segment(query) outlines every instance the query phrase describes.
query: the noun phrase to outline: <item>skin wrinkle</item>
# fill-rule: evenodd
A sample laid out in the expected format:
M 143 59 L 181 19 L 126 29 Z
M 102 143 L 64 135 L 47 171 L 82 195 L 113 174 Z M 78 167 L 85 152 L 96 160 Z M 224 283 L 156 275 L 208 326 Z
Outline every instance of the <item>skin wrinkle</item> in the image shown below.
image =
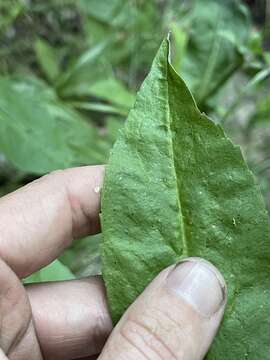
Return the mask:
M 79 213 L 79 214 L 78 218 L 82 219 L 83 217 L 85 220 L 85 227 L 84 231 L 80 230 L 81 228 L 82 230 L 82 225 L 79 225 L 79 223 L 73 216 L 73 222 L 72 220 L 73 226 L 72 236 L 74 240 L 75 239 L 81 236 L 86 233 L 86 232 L 90 234 L 94 234 L 100 231 L 100 224 L 99 217 L 97 217 L 97 221 L 93 221 L 92 215 L 91 214 L 78 200 L 70 190 L 68 186 L 66 188 L 68 199 L 69 197 L 69 203 L 71 207 L 71 213 L 74 214 L 76 213 L 76 209 L 75 205 L 78 205 Z M 93 184 L 93 189 L 95 189 L 98 184 L 99 184 L 98 179 L 94 179 Z M 100 198 L 100 194 L 93 191 L 93 192 L 98 199 Z M 100 212 L 100 205 L 99 204 L 97 211 L 99 215 Z
M 147 333 L 150 335 L 151 339 L 155 341 L 157 345 L 158 346 L 151 346 L 151 343 L 149 342 L 142 336 L 141 337 L 145 344 L 147 349 L 147 346 L 151 348 L 160 358 L 162 360 L 171 360 L 166 358 L 166 359 L 161 356 L 161 351 L 157 349 L 160 346 L 170 355 L 172 360 L 177 360 L 177 358 L 170 348 L 167 346 L 162 338 L 159 334 L 159 331 L 154 331 L 149 327 L 137 318 L 138 319 L 130 319 L 126 321 L 133 324 L 134 324 L 136 328 L 140 329 L 141 328 Z M 136 333 L 140 333 L 140 331 L 136 331 Z
M 103 305 L 95 309 L 95 311 L 94 318 L 90 319 L 95 325 L 90 329 L 90 334 L 89 332 L 88 337 L 91 337 L 93 346 L 94 346 L 94 352 L 98 353 L 104 345 L 106 338 L 104 339 L 102 335 L 104 332 L 103 330 L 106 326 L 107 318 L 108 320 L 106 309 L 105 297 L 101 297 L 100 301 L 98 302 L 102 304 Z M 101 279 L 101 277 L 94 277 L 97 279 Z M 104 287 L 102 291 L 105 291 Z M 97 286 L 98 288 L 98 283 Z
M 177 336 L 179 344 L 185 344 L 190 341 L 190 349 L 192 349 L 192 343 L 195 337 L 192 331 L 192 321 L 190 321 L 190 324 L 187 324 L 187 321 L 185 320 L 180 323 L 178 317 L 177 318 L 178 322 L 169 315 L 170 311 L 164 311 L 168 309 L 160 310 L 155 306 L 152 310 L 153 316 L 147 314 L 147 317 L 150 318 L 153 324 L 157 322 L 157 330 L 155 331 L 152 330 L 152 333 L 161 332 L 166 335 L 168 332 L 167 327 L 169 326 L 163 328 L 162 324 L 168 324 L 167 320 L 172 324 L 176 325 L 177 334 L 171 336 Z M 180 353 L 182 346 L 180 345 L 175 354 L 171 351 L 169 346 L 165 344 L 165 340 L 163 340 L 163 343 L 170 352 L 173 357 L 171 358 L 176 360 L 181 358 Z M 189 306 L 189 304 L 185 304 L 184 306 Z M 155 320 L 158 319 L 158 323 L 157 320 Z
M 71 244 L 72 240 L 76 238 L 75 234 L 77 233 L 78 224 L 78 220 L 77 220 L 75 215 L 77 211 L 75 204 L 77 205 L 80 202 L 75 198 L 77 197 L 72 196 L 72 195 L 67 185 L 65 183 L 65 196 L 67 199 L 66 203 L 69 204 L 69 208 L 70 224 L 73 224 L 70 226 L 69 233 L 69 240 Z
M 23 289 L 21 284 L 6 263 L 5 263 L 0 260 L 1 266 L 1 275 L 0 280 L 2 284 L 0 291 L 0 302 L 1 324 L 0 341 L 1 339 L 1 334 L 7 334 L 7 341 L 3 336 L 4 345 L 2 345 L 6 351 L 10 351 L 10 349 L 15 347 L 14 343 L 19 342 L 23 337 L 28 328 L 31 321 L 31 311 L 29 303 L 23 293 Z M 20 324 L 18 324 L 18 316 L 17 314 L 18 310 L 24 309 L 23 313 L 20 320 Z M 14 321 L 14 316 L 16 321 L 16 327 L 9 324 L 10 320 Z M 14 339 L 9 339 L 10 335 L 8 333 L 10 329 Z M 8 282 L 8 278 L 10 278 L 9 284 Z M 14 329 L 16 331 L 14 334 Z
M 143 358 L 148 360 L 152 360 L 151 358 L 147 356 L 143 350 L 136 344 L 134 340 L 132 340 L 132 337 L 127 336 L 127 334 L 122 330 L 120 330 L 120 334 L 125 341 L 132 347 L 130 348 L 135 348 L 138 352 L 139 353 L 143 356 Z
M 24 326 L 14 335 L 14 338 L 7 352 L 8 357 L 18 346 L 22 341 L 28 332 L 29 330 L 32 319 L 31 315 L 29 313 L 28 319 Z
M 177 337 L 177 343 L 184 344 L 190 339 L 192 340 L 194 337 L 191 332 L 190 328 L 190 324 L 187 325 L 187 321 L 183 320 L 180 324 L 178 315 L 174 320 L 170 315 L 170 311 L 171 309 L 164 304 L 159 304 L 160 310 L 153 300 L 151 307 L 151 311 L 140 311 L 142 315 L 153 328 L 151 328 L 145 324 L 145 327 L 149 329 L 149 333 L 154 334 L 158 334 L 162 333 L 164 338 L 162 340 L 163 344 L 175 359 L 179 359 L 179 350 L 182 348 L 177 349 L 177 355 L 170 349 L 173 345 L 167 345 L 165 342 L 166 336 Z M 155 291 L 155 297 L 152 293 L 152 298 L 165 298 L 159 291 L 157 288 Z M 172 328 L 176 329 L 175 334 L 171 334 L 168 328 Z M 141 323 L 146 320 L 140 320 L 140 324 Z M 147 295 L 151 298 L 151 293 Z M 184 304 L 184 306 L 188 306 L 188 304 Z M 183 312 L 186 309 L 182 309 Z M 176 325 L 175 327 L 171 325 Z M 144 313 L 146 312 L 146 316 Z M 163 325 L 166 324 L 166 326 Z
M 70 206 L 70 211 L 72 220 L 71 223 L 73 224 L 71 232 L 71 239 L 73 240 L 79 237 L 80 237 L 80 230 L 82 227 L 79 223 L 78 219 L 84 219 L 84 224 L 85 222 L 83 234 L 87 231 L 89 233 L 94 233 L 95 231 L 96 230 L 91 227 L 92 221 L 91 216 L 89 215 L 85 209 L 78 200 L 76 196 L 74 196 L 67 185 L 65 185 L 66 197 L 67 195 L 68 202 Z
M 43 360 L 44 356 L 42 355 L 42 351 L 37 337 L 36 334 L 33 321 L 32 321 L 20 342 L 9 355 L 9 359 L 12 360 L 20 360 L 32 358 L 34 360 Z M 31 342 L 31 348 L 29 349 L 28 347 Z
M 24 329 L 21 329 L 20 333 L 17 334 L 14 338 L 14 340 L 7 352 L 7 356 L 9 356 L 9 358 L 16 349 L 21 344 L 24 339 L 28 334 L 31 328 L 30 327 L 32 321 L 32 317 L 30 315 L 29 320 L 29 321 L 26 325 Z
M 105 343 L 106 339 L 102 338 L 101 334 L 103 333 L 102 328 L 103 330 L 106 326 L 107 318 L 105 311 L 106 307 L 105 302 L 105 297 L 101 299 L 102 305 L 102 309 L 101 307 L 97 310 L 99 310 L 96 314 L 95 325 L 92 331 L 92 335 L 93 343 L 96 345 L 95 350 L 97 354 L 100 350 L 101 350 Z
M 177 321 L 170 316 L 169 313 L 170 312 L 161 311 L 156 306 L 153 310 L 153 312 L 155 315 L 159 313 L 161 316 L 165 316 L 168 320 L 174 324 L 180 329 L 181 329 L 181 333 L 183 336 L 184 337 L 188 338 L 189 334 L 187 330 L 186 332 L 186 324 L 183 322 L 179 323 L 181 322 Z M 154 317 L 153 320 L 155 320 Z

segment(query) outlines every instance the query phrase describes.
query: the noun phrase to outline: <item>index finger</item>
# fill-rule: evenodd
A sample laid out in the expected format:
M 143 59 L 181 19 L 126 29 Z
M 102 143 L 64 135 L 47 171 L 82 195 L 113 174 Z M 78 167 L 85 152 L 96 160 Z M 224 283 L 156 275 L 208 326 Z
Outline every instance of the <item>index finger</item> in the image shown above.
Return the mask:
M 104 171 L 104 166 L 87 166 L 53 172 L 0 199 L 0 256 L 13 270 L 21 279 L 53 261 L 74 239 L 99 232 L 100 190 L 102 186 Z

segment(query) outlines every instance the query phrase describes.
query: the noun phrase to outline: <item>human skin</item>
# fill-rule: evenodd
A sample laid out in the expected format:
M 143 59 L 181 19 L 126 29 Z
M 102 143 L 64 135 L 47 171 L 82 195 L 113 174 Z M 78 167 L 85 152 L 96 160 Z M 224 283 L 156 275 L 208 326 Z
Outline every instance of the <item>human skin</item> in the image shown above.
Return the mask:
M 113 331 L 107 304 L 105 288 L 101 277 L 89 277 L 84 279 L 22 286 L 21 279 L 40 269 L 54 260 L 74 241 L 80 237 L 99 232 L 100 193 L 94 191 L 103 185 L 104 166 L 88 166 L 53 172 L 0 199 L 0 360 L 8 359 L 15 360 L 66 359 L 135 360 L 199 360 L 203 358 L 213 340 L 223 315 L 226 301 L 226 287 L 222 276 L 214 266 L 201 259 L 191 258 L 163 270 L 127 311 Z

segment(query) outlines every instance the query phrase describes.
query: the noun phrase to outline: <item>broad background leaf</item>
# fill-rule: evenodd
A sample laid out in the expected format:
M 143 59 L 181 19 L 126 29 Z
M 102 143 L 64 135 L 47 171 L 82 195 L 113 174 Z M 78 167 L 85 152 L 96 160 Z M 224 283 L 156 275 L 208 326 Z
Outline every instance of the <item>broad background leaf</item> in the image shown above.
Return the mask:
M 26 171 L 33 173 L 45 173 L 56 169 L 74 166 L 104 163 L 109 149 L 106 143 L 99 138 L 97 130 L 89 125 L 76 111 L 58 101 L 53 92 L 37 80 L 33 82 L 24 81 L 16 82 L 6 78 L 0 78 L 0 131 L 2 135 L 0 139 L 0 149 L 12 163 L 20 169 Z M 23 144 L 18 152 L 18 144 Z
M 250 23 L 248 14 L 245 9 L 238 1 L 230 0 L 226 2 L 211 0 L 197 0 L 191 13 L 188 26 L 189 28 L 189 38 L 187 48 L 187 56 L 184 57 L 182 67 L 175 66 L 189 85 L 198 103 L 201 104 L 220 87 L 243 62 L 243 56 L 241 50 L 247 42 Z

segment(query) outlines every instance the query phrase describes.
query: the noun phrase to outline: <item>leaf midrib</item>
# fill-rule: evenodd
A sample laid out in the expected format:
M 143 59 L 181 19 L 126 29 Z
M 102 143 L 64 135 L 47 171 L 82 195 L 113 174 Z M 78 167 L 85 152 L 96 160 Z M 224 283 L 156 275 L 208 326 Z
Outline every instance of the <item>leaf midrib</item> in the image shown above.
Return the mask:
M 181 199 L 180 187 L 178 181 L 177 173 L 176 170 L 173 140 L 172 133 L 173 135 L 172 128 L 172 118 L 170 115 L 170 105 L 169 96 L 168 75 L 168 69 L 170 65 L 167 60 L 166 76 L 167 92 L 167 112 L 166 112 L 168 117 L 167 119 L 169 134 L 169 143 L 171 148 L 172 158 L 172 168 L 174 173 L 176 185 L 177 201 L 179 212 L 179 220 L 181 231 L 182 239 L 182 254 L 179 254 L 180 256 L 187 257 L 189 256 L 188 244 L 188 240 L 187 236 L 186 227 L 184 222 L 184 218 L 182 210 Z

